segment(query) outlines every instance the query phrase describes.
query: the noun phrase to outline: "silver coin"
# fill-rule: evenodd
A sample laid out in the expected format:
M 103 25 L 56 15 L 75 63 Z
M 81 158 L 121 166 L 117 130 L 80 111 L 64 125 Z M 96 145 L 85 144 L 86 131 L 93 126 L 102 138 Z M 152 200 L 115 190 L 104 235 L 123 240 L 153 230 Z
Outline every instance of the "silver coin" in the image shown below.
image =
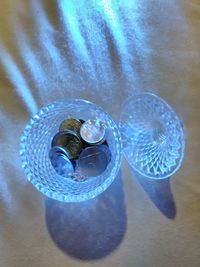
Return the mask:
M 81 150 L 82 150 L 82 144 L 80 139 L 76 134 L 76 133 L 69 130 L 61 132 L 60 132 L 55 135 L 52 141 L 51 147 L 58 146 L 64 148 L 67 152 L 70 159 L 73 159 L 78 158 L 79 155 Z
M 59 130 L 60 131 L 70 130 L 74 132 L 79 136 L 80 136 L 80 131 L 82 124 L 82 122 L 80 120 L 72 118 L 68 119 L 67 119 L 63 121 L 60 125 Z
M 81 136 L 83 140 L 90 144 L 96 144 L 103 143 L 105 140 L 105 134 L 106 130 L 104 125 L 102 121 L 98 120 L 87 120 L 86 122 L 82 124 L 80 132 Z
M 111 153 L 109 147 L 108 147 L 104 145 L 99 145 L 97 146 L 92 146 L 85 149 L 81 153 L 77 162 L 77 172 L 86 177 L 92 177 L 101 175 L 106 169 L 111 159 Z
M 70 177 L 72 176 L 74 172 L 74 168 L 72 163 L 71 162 L 65 149 L 61 147 L 55 146 L 56 147 L 52 147 L 49 153 L 49 157 L 52 165 L 57 173 L 62 176 L 65 177 Z

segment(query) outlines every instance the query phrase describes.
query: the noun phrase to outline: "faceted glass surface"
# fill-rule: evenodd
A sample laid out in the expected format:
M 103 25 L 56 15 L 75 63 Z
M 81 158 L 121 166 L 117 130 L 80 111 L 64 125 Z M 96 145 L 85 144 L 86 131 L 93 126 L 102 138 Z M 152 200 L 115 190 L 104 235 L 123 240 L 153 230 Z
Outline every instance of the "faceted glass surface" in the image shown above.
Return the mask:
M 150 178 L 161 179 L 171 176 L 178 170 L 182 162 L 184 155 L 185 144 L 183 128 L 180 120 L 171 107 L 161 98 L 153 94 L 144 92 L 144 93 L 136 94 L 126 102 L 122 110 L 120 122 L 120 128 L 124 149 L 124 154 L 131 167 L 142 175 Z
M 112 182 L 118 173 L 121 162 L 121 137 L 117 126 L 110 116 L 99 107 L 92 103 L 84 100 L 74 100 L 70 101 L 63 101 L 53 103 L 41 109 L 38 114 L 32 118 L 26 127 L 21 137 L 20 149 L 20 153 L 22 161 L 22 166 L 26 173 L 28 179 L 36 188 L 49 197 L 59 200 L 69 202 L 78 202 L 93 198 L 105 190 Z M 81 119 L 85 121 L 89 119 L 100 119 L 106 124 L 106 139 L 111 152 L 111 160 L 105 171 L 100 175 L 81 182 L 74 181 L 68 178 L 60 176 L 55 170 L 52 165 L 49 158 L 49 152 L 51 148 L 51 142 L 54 135 L 58 132 L 61 122 L 68 118 Z

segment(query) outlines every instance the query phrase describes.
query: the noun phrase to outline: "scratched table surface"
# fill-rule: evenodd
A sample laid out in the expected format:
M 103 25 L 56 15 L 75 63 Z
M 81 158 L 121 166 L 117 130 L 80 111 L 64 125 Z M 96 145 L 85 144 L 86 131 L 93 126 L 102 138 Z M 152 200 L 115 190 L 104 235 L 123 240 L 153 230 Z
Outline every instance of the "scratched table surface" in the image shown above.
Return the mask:
M 200 5 L 199 0 L 167 0 L 118 0 L 84 0 L 77 1 L 67 0 L 54 1 L 42 0 L 0 0 L 0 7 L 0 190 L 0 267 L 45 267 L 62 266 L 77 267 L 81 266 L 146 267 L 200 267 L 200 258 L 200 135 Z M 95 199 L 79 204 L 69 204 L 47 199 L 28 182 L 21 168 L 18 154 L 19 146 L 19 138 L 29 118 L 43 106 L 56 100 L 79 98 L 87 99 L 103 107 L 118 123 L 121 108 L 125 100 L 136 91 L 151 91 L 161 96 L 173 107 L 184 123 L 186 143 L 185 159 L 179 172 L 169 179 L 157 181 L 137 176 L 124 159 L 120 173 L 108 190 Z

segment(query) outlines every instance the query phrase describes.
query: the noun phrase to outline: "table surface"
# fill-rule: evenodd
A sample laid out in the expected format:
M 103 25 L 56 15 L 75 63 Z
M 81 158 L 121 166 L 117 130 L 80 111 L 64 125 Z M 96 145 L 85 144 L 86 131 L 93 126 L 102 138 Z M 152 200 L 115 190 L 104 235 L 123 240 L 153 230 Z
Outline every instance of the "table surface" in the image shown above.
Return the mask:
M 150 0 L 76 1 L 66 0 L 54 1 L 0 0 L 0 9 L 0 151 L 0 266 L 7 267 L 84 266 L 155 267 L 200 267 L 200 166 L 199 162 L 200 152 L 200 78 L 199 74 L 200 64 L 200 0 L 180 0 L 174 1 Z M 95 199 L 81 204 L 67 204 L 48 199 L 38 192 L 27 180 L 21 168 L 18 152 L 19 148 L 19 138 L 29 118 L 43 106 L 56 100 L 78 98 L 87 99 L 103 107 L 117 122 L 124 101 L 138 90 L 149 90 L 163 97 L 176 111 L 184 122 L 186 145 L 185 159 L 179 172 L 170 179 L 156 181 L 139 177 L 138 178 L 124 159 L 119 176 L 107 191 Z

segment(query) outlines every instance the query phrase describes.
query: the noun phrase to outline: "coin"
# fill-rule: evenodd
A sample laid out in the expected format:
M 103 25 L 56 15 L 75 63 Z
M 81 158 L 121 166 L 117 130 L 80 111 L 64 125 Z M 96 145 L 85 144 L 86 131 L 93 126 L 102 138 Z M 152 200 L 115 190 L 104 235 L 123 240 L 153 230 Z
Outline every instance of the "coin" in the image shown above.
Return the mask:
M 53 139 L 51 145 L 52 147 L 57 146 L 64 148 L 67 152 L 70 159 L 74 159 L 78 157 L 80 152 L 82 148 L 82 144 L 80 139 L 76 134 L 76 133 L 69 130 L 65 131 L 63 131 L 56 134 Z
M 53 146 L 50 151 L 49 154 L 51 156 L 56 155 L 54 154 L 58 154 L 67 155 L 65 156 L 69 157 L 69 155 L 67 151 L 64 147 L 54 146 Z
M 71 118 L 69 119 L 67 119 L 63 121 L 60 125 L 59 130 L 61 132 L 66 130 L 70 130 L 74 132 L 79 136 L 80 136 L 80 129 L 82 125 L 81 121 L 77 119 Z
M 76 172 L 80 173 L 83 176 L 88 177 L 92 177 L 101 175 L 106 169 L 111 159 L 111 153 L 109 147 L 108 147 L 104 145 L 100 145 L 96 146 L 92 146 L 85 149 L 81 153 L 77 162 L 77 168 Z
M 102 122 L 103 121 L 97 120 L 87 120 L 86 122 L 82 124 L 80 132 L 81 136 L 83 140 L 90 144 L 99 144 L 104 142 L 105 140 L 105 127 Z
M 53 146 L 55 147 L 52 147 L 49 153 L 49 157 L 52 165 L 57 173 L 62 176 L 67 177 L 72 176 L 74 172 L 74 168 L 72 163 L 69 158 L 67 152 L 64 148 L 57 146 Z

